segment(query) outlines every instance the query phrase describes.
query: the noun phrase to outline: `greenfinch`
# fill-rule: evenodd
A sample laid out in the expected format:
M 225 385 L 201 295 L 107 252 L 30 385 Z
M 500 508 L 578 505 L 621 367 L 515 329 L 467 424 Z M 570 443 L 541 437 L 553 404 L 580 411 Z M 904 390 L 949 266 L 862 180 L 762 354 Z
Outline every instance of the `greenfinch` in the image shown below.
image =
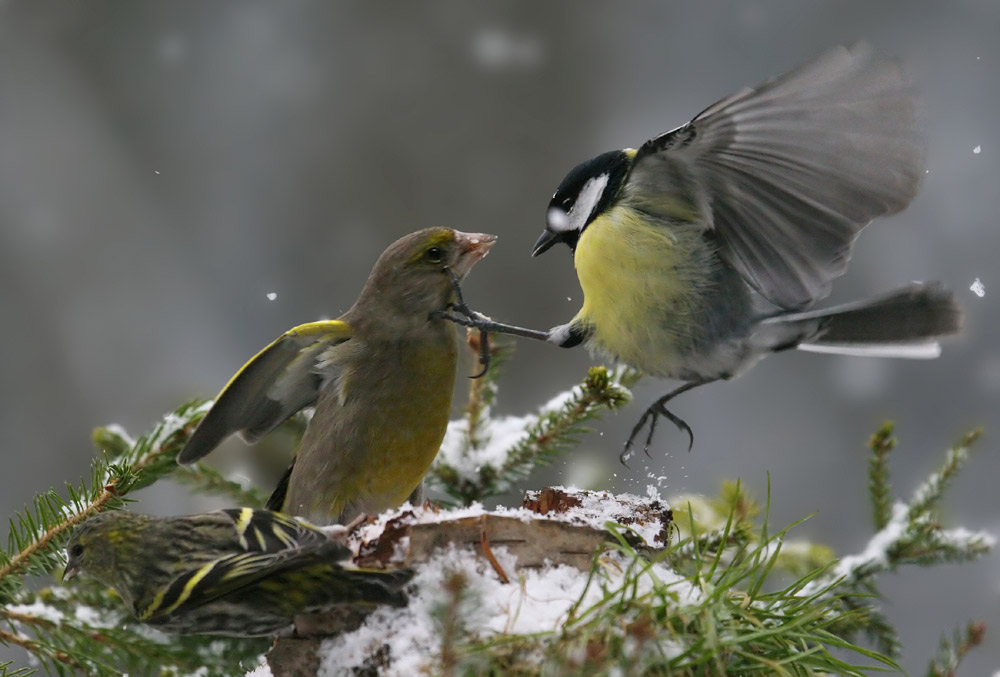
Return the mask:
M 338 319 L 308 323 L 291 329 L 252 358 L 226 385 L 177 458 L 182 465 L 197 461 L 235 431 L 251 444 L 303 407 L 315 408 L 291 467 L 268 503 L 269 508 L 302 516 L 318 524 L 347 523 L 360 514 L 374 514 L 420 498 L 421 481 L 436 455 L 447 429 L 459 347 L 455 327 L 440 315 L 455 299 L 455 286 L 496 242 L 493 235 L 464 233 L 446 228 L 430 228 L 405 236 L 388 247 L 378 259 L 356 303 Z

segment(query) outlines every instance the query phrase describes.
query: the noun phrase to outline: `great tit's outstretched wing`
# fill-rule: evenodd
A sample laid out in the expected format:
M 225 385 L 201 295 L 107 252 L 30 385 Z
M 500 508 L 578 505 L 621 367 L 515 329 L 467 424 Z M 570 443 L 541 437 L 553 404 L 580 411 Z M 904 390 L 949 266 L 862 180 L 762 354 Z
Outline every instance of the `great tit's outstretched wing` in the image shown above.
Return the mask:
M 916 93 L 895 62 L 875 58 L 867 44 L 835 48 L 795 70 L 721 100 L 683 126 L 646 142 L 637 152 L 622 197 L 639 208 L 677 220 L 700 221 L 717 235 L 720 256 L 766 299 L 785 309 L 803 308 L 828 294 L 832 280 L 844 272 L 856 234 L 875 217 L 902 210 L 916 194 L 923 171 L 924 146 L 913 130 Z
M 338 377 L 336 354 L 351 340 L 351 327 L 345 322 L 335 320 L 309 323 L 291 329 L 253 357 L 227 384 L 178 456 L 178 463 L 192 463 L 207 454 L 232 433 L 237 432 L 249 443 L 253 443 L 301 409 L 314 403 L 322 386 Z

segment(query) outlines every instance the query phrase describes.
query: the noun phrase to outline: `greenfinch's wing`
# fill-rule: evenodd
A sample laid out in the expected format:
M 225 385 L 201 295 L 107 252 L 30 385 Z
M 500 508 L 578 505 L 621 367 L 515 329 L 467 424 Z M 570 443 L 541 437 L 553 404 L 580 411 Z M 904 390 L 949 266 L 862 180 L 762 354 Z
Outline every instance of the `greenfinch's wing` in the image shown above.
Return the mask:
M 283 550 L 322 545 L 331 540 L 329 536 L 317 527 L 297 518 L 278 512 L 247 508 L 221 510 L 217 514 L 221 514 L 233 529 L 236 538 L 241 548 L 247 552 L 272 553 Z M 340 544 L 342 560 L 351 556 L 350 550 Z
M 287 332 L 261 351 L 239 370 L 218 396 L 213 405 L 178 456 L 178 462 L 184 464 L 194 462 L 208 453 L 233 432 L 238 432 L 251 444 L 301 409 L 314 403 L 322 386 L 337 376 L 336 360 L 331 358 L 330 352 L 350 340 L 352 333 L 347 323 L 340 321 L 321 321 L 300 325 Z
M 836 48 L 791 72 L 735 94 L 709 107 L 686 125 L 648 141 L 637 151 L 623 197 L 652 212 L 697 221 L 717 235 L 720 255 L 760 294 L 782 308 L 801 308 L 828 294 L 832 280 L 844 272 L 856 234 L 875 217 L 903 209 L 915 195 L 923 172 L 923 145 L 914 133 L 915 93 L 895 62 L 875 59 L 866 45 Z
M 142 622 L 154 622 L 159 618 L 175 614 L 183 614 L 238 590 L 246 588 L 267 577 L 322 564 L 333 564 L 343 559 L 343 547 L 329 540 L 328 543 L 317 547 L 282 550 L 274 553 L 243 553 L 221 557 L 175 577 L 155 594 L 148 604 L 141 605 L 137 604 L 136 615 Z

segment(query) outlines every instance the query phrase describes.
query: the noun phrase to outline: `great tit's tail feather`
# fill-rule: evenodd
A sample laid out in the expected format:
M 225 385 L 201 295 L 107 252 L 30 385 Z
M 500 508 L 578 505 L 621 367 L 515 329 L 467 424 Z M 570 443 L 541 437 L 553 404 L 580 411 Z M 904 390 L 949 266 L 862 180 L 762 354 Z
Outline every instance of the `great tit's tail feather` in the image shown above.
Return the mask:
M 939 283 L 916 283 L 876 298 L 822 310 L 780 315 L 780 321 L 799 325 L 805 330 L 803 340 L 795 346 L 806 351 L 842 354 L 926 359 L 935 357 L 940 353 L 939 338 L 958 333 L 962 323 L 962 313 L 952 293 L 946 290 Z

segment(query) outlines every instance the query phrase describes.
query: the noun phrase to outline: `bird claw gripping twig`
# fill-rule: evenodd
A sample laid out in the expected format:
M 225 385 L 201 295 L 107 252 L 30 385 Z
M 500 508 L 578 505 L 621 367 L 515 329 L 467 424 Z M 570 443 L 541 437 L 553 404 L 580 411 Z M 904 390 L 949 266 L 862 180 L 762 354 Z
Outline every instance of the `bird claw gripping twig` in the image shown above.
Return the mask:
M 479 361 L 483 368 L 481 372 L 471 378 L 478 378 L 482 376 L 488 371 L 490 360 L 490 350 L 488 338 L 488 333 L 502 333 L 545 341 L 549 339 L 549 332 L 528 329 L 496 322 L 484 315 L 471 309 L 466 303 L 462 292 L 460 279 L 450 268 L 446 268 L 445 273 L 449 275 L 456 298 L 454 302 L 450 303 L 445 309 L 434 311 L 432 317 L 448 320 L 463 326 L 478 330 L 480 334 L 480 354 Z

